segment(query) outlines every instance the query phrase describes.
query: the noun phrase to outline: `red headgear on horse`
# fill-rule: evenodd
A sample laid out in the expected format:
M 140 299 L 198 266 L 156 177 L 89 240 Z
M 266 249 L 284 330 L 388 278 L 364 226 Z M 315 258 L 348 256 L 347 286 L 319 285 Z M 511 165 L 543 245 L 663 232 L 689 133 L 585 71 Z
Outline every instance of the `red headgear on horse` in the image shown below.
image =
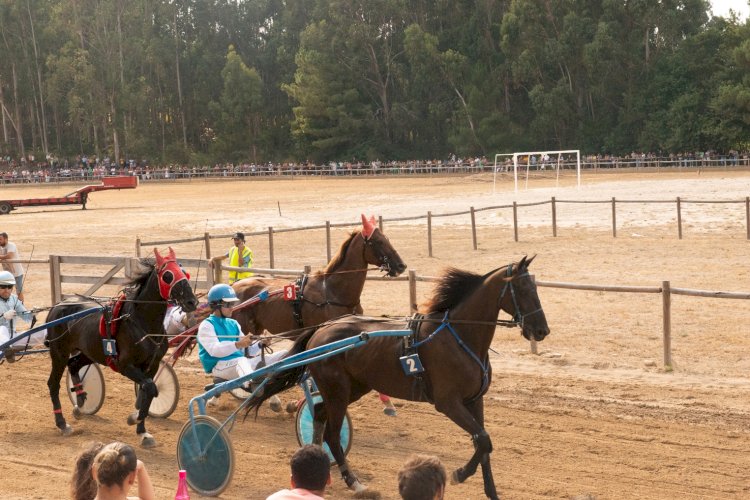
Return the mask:
M 374 230 L 378 228 L 376 219 L 372 215 L 369 220 L 368 220 L 364 214 L 361 214 L 362 221 L 363 227 L 362 231 L 362 235 L 365 239 L 369 239 L 372 234 Z
M 175 284 L 183 280 L 188 280 L 186 274 L 177 262 L 174 251 L 170 246 L 167 257 L 162 257 L 158 250 L 154 247 L 154 253 L 156 260 L 156 265 L 159 281 L 159 289 L 161 297 L 165 300 L 169 300 L 171 295 L 171 291 Z

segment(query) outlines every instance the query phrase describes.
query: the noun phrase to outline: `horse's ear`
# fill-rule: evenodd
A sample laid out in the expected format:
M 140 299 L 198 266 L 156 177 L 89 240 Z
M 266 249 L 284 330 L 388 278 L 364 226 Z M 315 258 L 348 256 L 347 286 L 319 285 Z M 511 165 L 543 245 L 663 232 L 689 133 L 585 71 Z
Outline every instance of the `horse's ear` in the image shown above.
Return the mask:
M 175 252 L 174 251 L 171 246 L 167 248 L 170 250 L 169 251 L 168 258 L 170 260 L 176 260 Z
M 374 226 L 378 226 L 377 221 L 374 215 L 371 215 L 370 219 L 369 219 L 371 224 Z
M 363 225 L 362 234 L 365 239 L 367 239 L 371 236 L 374 231 L 376 227 L 371 220 L 375 218 L 374 217 L 369 221 L 364 214 L 361 214 L 362 224 Z
M 527 256 L 523 256 L 523 257 L 519 263 L 518 262 L 517 271 L 519 273 L 525 272 L 527 271 L 530 264 L 534 259 L 537 256 L 535 255 L 530 258 L 527 258 Z
M 157 266 L 161 266 L 162 262 L 163 262 L 163 258 L 159 252 L 157 248 L 154 248 L 154 253 L 156 260 Z
M 530 258 L 528 258 L 524 255 L 520 262 L 518 264 L 519 269 L 522 268 L 525 270 L 529 268 L 530 263 L 536 258 L 536 255 L 534 255 Z

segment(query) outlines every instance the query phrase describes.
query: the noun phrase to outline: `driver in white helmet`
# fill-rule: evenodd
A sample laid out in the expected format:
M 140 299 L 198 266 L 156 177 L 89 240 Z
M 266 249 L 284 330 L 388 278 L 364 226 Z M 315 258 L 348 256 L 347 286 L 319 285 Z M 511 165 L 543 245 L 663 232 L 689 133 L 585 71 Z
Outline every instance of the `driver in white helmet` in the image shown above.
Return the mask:
M 16 325 L 19 319 L 27 323 L 31 323 L 34 317 L 32 312 L 27 309 L 17 295 L 13 291 L 15 284 L 15 278 L 11 272 L 3 270 L 0 274 L 0 345 L 4 344 L 16 336 Z M 46 329 L 32 335 L 27 342 L 24 339 L 12 347 L 18 348 L 25 344 L 34 345 L 41 343 L 46 335 Z M 15 362 L 15 354 L 13 348 L 8 348 L 4 350 L 4 358 L 10 363 Z
M 216 284 L 209 290 L 207 298 L 212 314 L 200 324 L 197 336 L 199 357 L 205 372 L 222 379 L 228 380 L 247 375 L 255 371 L 262 360 L 261 352 L 262 346 L 261 341 L 253 342 L 253 337 L 244 335 L 238 322 L 230 317 L 232 312 L 232 306 L 239 300 L 231 286 L 224 284 Z M 282 358 L 288 351 L 280 350 L 265 356 L 265 363 L 270 364 Z M 281 404 L 277 397 L 276 401 L 271 401 L 271 406 L 274 411 L 281 408 Z M 245 348 L 249 348 L 248 356 L 245 355 Z

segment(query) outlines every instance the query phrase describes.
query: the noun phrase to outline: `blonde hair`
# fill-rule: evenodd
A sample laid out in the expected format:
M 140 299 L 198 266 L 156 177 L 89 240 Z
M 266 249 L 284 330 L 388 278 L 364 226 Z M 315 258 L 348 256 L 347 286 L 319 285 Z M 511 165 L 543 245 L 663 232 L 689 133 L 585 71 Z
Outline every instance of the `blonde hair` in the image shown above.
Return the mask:
M 100 442 L 95 442 L 88 445 L 76 458 L 73 475 L 71 481 L 71 498 L 74 500 L 89 500 L 95 497 L 97 492 L 97 486 L 92 477 L 92 466 L 94 458 L 105 445 Z
M 135 471 L 137 466 L 137 458 L 134 449 L 126 444 L 119 442 L 113 442 L 103 447 L 99 452 L 94 459 L 93 468 L 95 472 L 95 477 L 98 484 L 110 487 L 123 484 L 128 475 Z

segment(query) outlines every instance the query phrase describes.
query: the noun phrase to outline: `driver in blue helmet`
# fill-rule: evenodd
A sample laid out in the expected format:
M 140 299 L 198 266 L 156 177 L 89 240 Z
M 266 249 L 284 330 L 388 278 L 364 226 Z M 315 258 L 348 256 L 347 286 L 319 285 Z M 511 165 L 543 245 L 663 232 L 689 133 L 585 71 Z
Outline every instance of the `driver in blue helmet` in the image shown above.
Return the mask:
M 224 284 L 217 284 L 210 289 L 207 297 L 212 313 L 200 324 L 197 336 L 200 360 L 205 372 L 221 379 L 228 380 L 247 375 L 255 371 L 262 360 L 261 351 L 265 345 L 260 341 L 253 342 L 253 337 L 244 335 L 238 322 L 231 318 L 232 308 L 239 300 L 231 286 Z M 286 354 L 287 350 L 280 350 L 265 356 L 265 364 L 270 364 L 280 359 Z M 270 401 L 273 411 L 281 411 L 281 402 L 277 399 Z M 249 352 L 245 355 L 246 347 Z

